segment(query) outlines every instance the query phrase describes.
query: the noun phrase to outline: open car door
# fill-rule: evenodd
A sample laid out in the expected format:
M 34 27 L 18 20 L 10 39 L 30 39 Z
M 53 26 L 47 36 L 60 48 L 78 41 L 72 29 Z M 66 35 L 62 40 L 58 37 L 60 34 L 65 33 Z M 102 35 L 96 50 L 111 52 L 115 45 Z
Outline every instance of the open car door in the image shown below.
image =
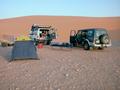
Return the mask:
M 74 46 L 76 46 L 76 31 L 75 30 L 71 30 L 70 35 L 70 43 Z

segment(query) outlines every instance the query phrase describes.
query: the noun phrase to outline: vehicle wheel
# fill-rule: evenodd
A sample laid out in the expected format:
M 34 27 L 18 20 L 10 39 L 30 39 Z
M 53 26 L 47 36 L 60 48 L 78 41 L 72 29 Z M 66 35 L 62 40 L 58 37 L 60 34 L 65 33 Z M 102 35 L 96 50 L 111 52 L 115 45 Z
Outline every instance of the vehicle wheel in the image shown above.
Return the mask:
M 86 41 L 84 44 L 84 50 L 90 50 L 90 47 L 88 43 Z

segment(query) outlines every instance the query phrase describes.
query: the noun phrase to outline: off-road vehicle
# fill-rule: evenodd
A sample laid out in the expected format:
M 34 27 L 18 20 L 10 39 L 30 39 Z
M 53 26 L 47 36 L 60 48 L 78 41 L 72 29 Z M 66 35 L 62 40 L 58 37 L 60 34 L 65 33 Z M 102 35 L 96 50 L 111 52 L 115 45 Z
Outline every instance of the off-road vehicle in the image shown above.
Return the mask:
M 105 49 L 103 48 L 111 46 L 111 41 L 106 29 L 100 28 L 94 28 L 90 29 L 78 30 L 77 34 L 75 30 L 73 30 L 71 31 L 70 36 L 70 43 L 74 46 L 79 46 L 77 45 L 81 46 L 86 50 L 91 50 L 89 49 L 94 48 Z
M 30 34 L 29 35 L 32 40 L 35 41 L 36 46 L 38 43 L 41 43 L 49 45 L 53 39 L 56 39 L 56 29 L 54 28 L 51 27 L 53 26 L 41 26 L 34 24 L 33 24 L 31 28 Z

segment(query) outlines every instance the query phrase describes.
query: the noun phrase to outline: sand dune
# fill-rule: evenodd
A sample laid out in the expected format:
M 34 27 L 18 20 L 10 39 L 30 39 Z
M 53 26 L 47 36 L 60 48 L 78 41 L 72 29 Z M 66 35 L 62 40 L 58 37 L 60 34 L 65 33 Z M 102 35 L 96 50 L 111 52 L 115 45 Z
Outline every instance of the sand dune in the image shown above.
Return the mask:
M 108 29 L 108 30 L 110 34 L 112 39 L 120 40 L 120 35 L 119 37 L 120 29 L 120 17 L 116 17 L 102 18 L 85 17 L 73 17 L 67 16 L 69 17 L 65 16 L 26 16 L 24 17 L 20 17 L 8 19 L 1 19 L 0 22 L 0 35 L 6 34 L 11 35 L 28 35 L 31 28 L 31 25 L 35 23 L 41 25 L 50 25 L 56 28 L 58 33 L 58 40 L 63 41 L 69 41 L 69 38 L 70 30 L 76 30 L 86 28 L 93 28 L 97 27 L 100 28 L 104 28 Z

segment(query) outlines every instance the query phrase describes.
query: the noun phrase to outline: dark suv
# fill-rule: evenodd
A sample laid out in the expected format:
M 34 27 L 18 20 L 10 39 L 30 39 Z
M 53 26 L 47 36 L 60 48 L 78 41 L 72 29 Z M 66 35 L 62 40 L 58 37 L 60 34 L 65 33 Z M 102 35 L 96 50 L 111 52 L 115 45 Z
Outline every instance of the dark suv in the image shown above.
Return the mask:
M 70 39 L 70 43 L 74 46 L 78 46 L 78 45 L 82 46 L 85 50 L 91 50 L 89 49 L 94 48 L 105 49 L 103 48 L 111 46 L 111 41 L 108 35 L 107 30 L 106 30 L 102 28 L 92 28 L 94 29 L 90 29 L 78 30 L 77 34 L 75 30 L 72 30 L 71 32 Z

